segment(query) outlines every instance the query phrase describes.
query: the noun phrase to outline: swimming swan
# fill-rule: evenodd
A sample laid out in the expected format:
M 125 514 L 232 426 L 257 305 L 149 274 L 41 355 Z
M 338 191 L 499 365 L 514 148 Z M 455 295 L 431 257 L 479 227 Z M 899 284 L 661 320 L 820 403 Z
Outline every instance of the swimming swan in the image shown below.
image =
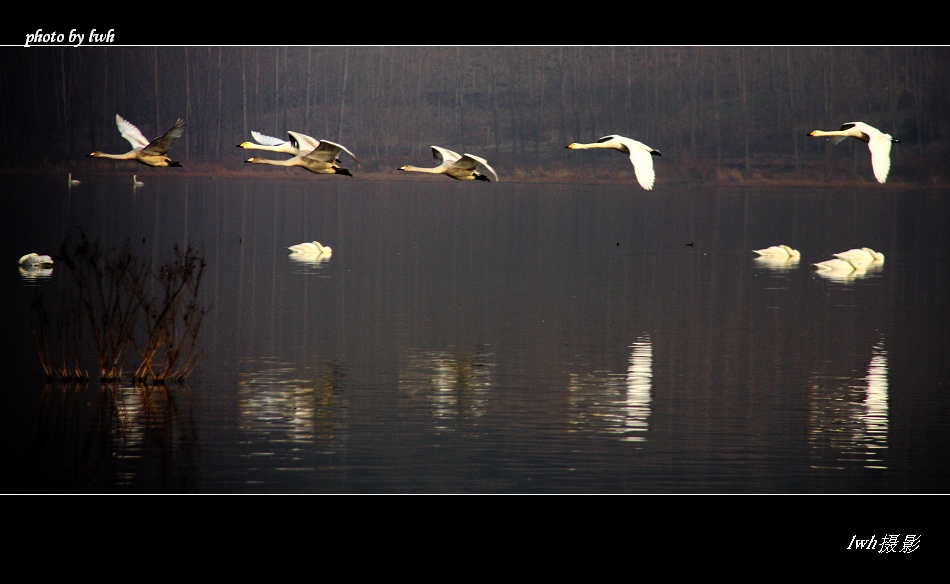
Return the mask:
M 144 186 L 144 182 L 142 182 L 137 179 L 137 175 L 133 175 L 133 187 L 136 188 Z
M 291 167 L 300 167 L 317 174 L 340 174 L 348 176 L 353 176 L 349 170 L 339 165 L 339 153 L 345 151 L 356 160 L 350 151 L 341 145 L 325 140 L 318 140 L 315 149 L 308 151 L 301 148 L 299 153 L 292 158 L 281 160 L 276 160 L 257 157 L 250 158 L 244 162 Z M 290 131 L 291 136 L 296 134 Z
M 800 252 L 784 244 L 778 245 L 752 251 L 760 256 L 771 256 L 800 258 Z
M 50 255 L 40 255 L 34 252 L 31 252 L 21 257 L 18 262 L 19 266 L 28 269 L 37 269 L 50 267 L 54 264 Z
M 867 247 L 864 247 L 859 249 L 855 248 L 832 255 L 841 259 L 851 258 L 860 263 L 867 263 L 882 264 L 885 258 L 884 254 Z
M 183 134 L 186 124 L 180 117 L 173 126 L 163 135 L 149 142 L 137 127 L 116 114 L 116 123 L 121 135 L 132 145 L 132 150 L 123 154 L 110 154 L 99 151 L 95 151 L 86 156 L 124 160 L 135 160 L 143 164 L 154 167 L 182 167 L 181 163 L 170 158 L 166 155 Z
M 900 142 L 889 134 L 883 132 L 863 122 L 846 122 L 838 131 L 828 131 L 814 130 L 807 135 L 817 137 L 831 137 L 834 144 L 838 144 L 846 138 L 851 137 L 866 142 L 870 151 L 873 174 L 879 183 L 885 183 L 891 166 L 890 155 L 892 143 Z
M 848 258 L 840 258 L 836 257 L 836 258 L 813 264 L 819 271 L 828 271 L 861 272 L 865 271 L 866 266 Z
M 477 180 L 491 182 L 487 175 L 477 172 L 476 168 L 480 165 L 492 174 L 496 182 L 499 180 L 497 174 L 485 159 L 469 153 L 462 155 L 442 147 L 433 145 L 431 147 L 434 159 L 439 163 L 436 167 L 418 167 L 411 165 L 404 165 L 397 169 L 403 171 L 434 174 L 442 174 L 459 181 Z
M 68 173 L 68 185 L 71 186 L 79 185 L 80 181 L 76 179 L 72 179 L 71 173 Z
M 655 180 L 655 173 L 653 165 L 652 156 L 661 156 L 660 152 L 638 141 L 619 135 L 609 135 L 601 138 L 594 143 L 572 143 L 565 147 L 574 150 L 599 148 L 614 149 L 629 155 L 629 159 L 633 166 L 638 183 L 646 190 L 652 190 Z
M 290 246 L 288 248 L 292 253 L 313 254 L 323 254 L 328 255 L 332 253 L 332 248 L 324 245 L 317 241 L 307 242 Z

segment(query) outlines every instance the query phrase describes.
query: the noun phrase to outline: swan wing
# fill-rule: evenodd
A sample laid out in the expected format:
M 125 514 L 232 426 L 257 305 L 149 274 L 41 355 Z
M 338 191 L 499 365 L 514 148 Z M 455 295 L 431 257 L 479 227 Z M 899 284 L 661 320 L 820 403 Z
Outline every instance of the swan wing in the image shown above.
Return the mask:
M 890 136 L 879 134 L 871 137 L 867 144 L 870 151 L 872 168 L 875 177 L 879 183 L 885 183 L 891 166 L 890 155 L 892 144 Z
M 346 152 L 355 162 L 359 163 L 359 162 L 355 155 L 347 148 L 337 143 L 326 140 L 320 140 L 317 150 L 323 150 L 334 153 L 333 154 L 336 159 L 341 151 Z
M 833 254 L 836 257 L 842 258 L 849 257 L 857 259 L 873 259 L 872 253 L 863 248 L 853 248 L 839 253 Z
M 180 117 L 173 126 L 166 133 L 149 143 L 142 151 L 151 154 L 165 155 L 183 135 L 186 124 Z
M 149 142 L 138 128 L 123 118 L 118 114 L 116 114 L 116 123 L 120 133 L 132 146 L 134 150 L 140 150 L 148 146 Z
M 461 155 L 455 152 L 445 148 L 433 145 L 431 147 L 434 159 L 441 165 L 446 164 L 451 164 L 457 161 L 461 158 Z
M 489 165 L 485 159 L 472 154 L 466 153 L 452 165 L 474 171 L 480 164 L 493 175 L 496 182 L 498 181 L 498 177 L 493 168 Z
M 652 190 L 655 180 L 655 174 L 652 157 L 648 150 L 640 148 L 634 148 L 630 150 L 629 158 L 634 168 L 637 179 L 640 185 L 646 190 Z
M 314 243 L 308 242 L 304 242 L 306 243 L 296 244 L 287 248 L 293 252 L 302 253 L 316 253 L 317 249 Z
M 288 143 L 288 140 L 283 140 L 279 138 L 267 135 L 262 134 L 256 131 L 251 131 L 251 135 L 256 142 L 262 145 L 273 146 L 279 146 Z
M 318 147 L 320 140 L 307 135 L 291 131 L 287 131 L 290 138 L 290 142 L 301 152 L 310 152 Z
M 315 148 L 306 154 L 305 157 L 317 161 L 329 163 L 336 163 L 340 152 L 346 150 L 349 155 L 354 156 L 341 145 L 325 140 L 320 140 Z
M 788 253 L 779 245 L 778 245 L 760 249 L 752 250 L 756 253 L 761 256 L 772 256 L 777 255 L 784 256 L 788 256 Z

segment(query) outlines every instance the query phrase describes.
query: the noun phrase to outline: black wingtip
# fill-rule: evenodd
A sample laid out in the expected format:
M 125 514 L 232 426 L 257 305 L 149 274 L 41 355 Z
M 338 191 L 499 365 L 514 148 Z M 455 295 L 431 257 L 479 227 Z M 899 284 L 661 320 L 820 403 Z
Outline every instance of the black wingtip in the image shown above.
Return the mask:
M 656 150 L 651 150 L 651 155 L 661 156 L 662 155 L 660 151 Z

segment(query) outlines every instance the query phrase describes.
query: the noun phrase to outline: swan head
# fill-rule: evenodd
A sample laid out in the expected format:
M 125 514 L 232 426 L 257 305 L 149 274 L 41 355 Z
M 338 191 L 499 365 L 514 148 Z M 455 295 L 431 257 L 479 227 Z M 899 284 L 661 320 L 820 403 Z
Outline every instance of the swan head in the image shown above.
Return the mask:
M 865 251 L 872 256 L 875 261 L 884 261 L 885 256 L 882 252 L 878 252 L 872 249 L 867 247 L 860 248 Z

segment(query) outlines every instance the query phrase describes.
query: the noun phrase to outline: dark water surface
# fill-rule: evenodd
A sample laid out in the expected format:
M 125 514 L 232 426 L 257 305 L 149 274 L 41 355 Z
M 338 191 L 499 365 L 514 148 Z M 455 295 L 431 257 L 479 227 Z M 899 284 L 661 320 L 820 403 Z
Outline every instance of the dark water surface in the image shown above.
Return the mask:
M 2 177 L 0 189 L 21 203 L 2 234 L 8 270 L 3 279 L 9 374 L 0 403 L 5 492 L 374 493 L 947 493 L 950 482 L 950 234 L 950 192 L 870 187 L 856 189 L 668 188 L 647 192 L 634 186 L 457 183 L 437 176 L 414 182 L 376 183 L 329 176 L 310 180 L 192 179 L 153 174 L 134 193 L 127 177 L 94 177 L 69 190 L 63 177 Z M 29 307 L 38 293 L 49 305 L 68 292 L 69 270 L 61 262 L 39 279 L 24 276 L 12 264 L 29 250 L 54 255 L 81 230 L 110 248 L 129 242 L 135 255 L 158 264 L 174 246 L 194 245 L 208 260 L 199 298 L 210 308 L 198 341 L 204 357 L 186 383 L 147 388 L 131 383 L 46 383 L 33 337 Z M 825 277 L 811 267 L 835 253 L 864 245 L 885 253 L 886 263 L 856 275 Z M 757 262 L 751 250 L 783 243 L 802 251 L 798 264 Z M 332 247 L 332 255 L 307 262 L 288 255 L 287 246 L 314 239 Z

